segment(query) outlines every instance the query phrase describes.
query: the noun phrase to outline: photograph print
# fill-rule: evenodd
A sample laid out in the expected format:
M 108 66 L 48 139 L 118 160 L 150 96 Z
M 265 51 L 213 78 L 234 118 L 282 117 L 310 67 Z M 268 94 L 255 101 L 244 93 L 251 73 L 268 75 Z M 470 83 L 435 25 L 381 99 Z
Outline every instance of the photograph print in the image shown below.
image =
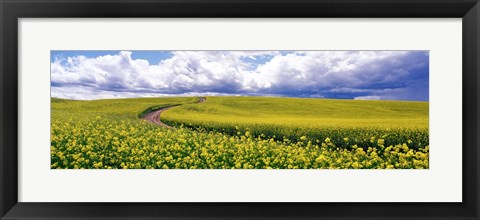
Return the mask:
M 50 54 L 51 94 L 51 126 L 50 169 L 429 169 L 429 51 L 230 51 L 187 51 L 125 50 L 114 51 L 52 50 Z

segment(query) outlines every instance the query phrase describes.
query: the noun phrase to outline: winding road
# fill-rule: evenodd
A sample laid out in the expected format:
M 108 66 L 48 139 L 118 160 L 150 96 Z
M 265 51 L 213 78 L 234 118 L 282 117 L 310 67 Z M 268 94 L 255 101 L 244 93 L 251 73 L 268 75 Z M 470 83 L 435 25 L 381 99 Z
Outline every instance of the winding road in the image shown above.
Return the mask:
M 160 117 L 161 113 L 171 108 L 179 106 L 180 105 L 175 105 L 177 106 L 172 106 L 163 108 L 156 111 L 154 111 L 144 116 L 144 119 L 153 124 L 171 129 L 175 127 L 173 127 L 166 124 L 162 122 Z M 199 97 L 199 100 L 195 103 L 201 103 L 206 101 L 206 98 L 204 97 Z

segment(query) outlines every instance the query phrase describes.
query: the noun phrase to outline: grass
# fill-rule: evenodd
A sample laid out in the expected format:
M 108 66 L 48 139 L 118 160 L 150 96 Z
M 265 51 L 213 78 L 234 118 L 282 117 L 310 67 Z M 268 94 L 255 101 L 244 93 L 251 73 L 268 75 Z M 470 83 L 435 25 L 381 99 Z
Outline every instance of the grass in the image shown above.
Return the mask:
M 179 118 L 184 121 L 195 122 L 206 120 L 213 122 L 224 122 L 234 124 L 256 124 L 261 123 L 283 125 L 292 125 L 322 127 L 379 127 L 384 128 L 405 127 L 428 128 L 428 102 L 420 102 L 364 100 L 338 100 L 326 99 L 292 98 L 254 97 L 208 97 L 207 101 L 201 104 L 191 104 L 178 107 L 168 111 L 165 115 L 166 119 L 173 120 Z
M 140 98 L 118 99 L 109 99 L 85 101 L 79 100 L 72 100 L 52 98 L 51 103 L 51 111 L 53 117 L 64 115 L 71 115 L 79 117 L 87 117 L 93 115 L 100 115 L 104 117 L 115 119 L 121 119 L 138 120 L 139 117 L 142 117 L 152 111 L 154 111 L 161 107 L 192 103 L 196 102 L 198 99 L 194 97 L 183 97 L 179 98 Z

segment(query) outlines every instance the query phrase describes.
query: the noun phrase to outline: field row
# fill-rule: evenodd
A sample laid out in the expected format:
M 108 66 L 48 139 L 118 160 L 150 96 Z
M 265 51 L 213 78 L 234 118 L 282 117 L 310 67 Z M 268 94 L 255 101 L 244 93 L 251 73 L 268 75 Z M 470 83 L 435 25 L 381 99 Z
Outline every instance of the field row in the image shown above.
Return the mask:
M 401 144 L 393 146 L 384 146 L 385 139 L 374 140 L 376 146 L 365 149 L 354 145 L 349 149 L 339 148 L 328 138 L 320 143 L 313 143 L 307 140 L 298 142 L 286 141 L 282 142 L 271 139 L 253 138 L 248 132 L 238 136 L 230 136 L 215 132 L 200 132 L 182 128 L 175 130 L 156 127 L 145 122 L 114 122 L 99 117 L 83 120 L 68 119 L 52 124 L 51 168 L 101 168 L 105 169 L 132 168 L 138 169 L 169 168 L 195 169 L 204 168 L 220 169 L 241 168 L 245 169 L 262 168 L 272 168 L 276 169 L 289 168 L 388 168 L 428 168 L 428 147 L 415 149 L 405 144 Z

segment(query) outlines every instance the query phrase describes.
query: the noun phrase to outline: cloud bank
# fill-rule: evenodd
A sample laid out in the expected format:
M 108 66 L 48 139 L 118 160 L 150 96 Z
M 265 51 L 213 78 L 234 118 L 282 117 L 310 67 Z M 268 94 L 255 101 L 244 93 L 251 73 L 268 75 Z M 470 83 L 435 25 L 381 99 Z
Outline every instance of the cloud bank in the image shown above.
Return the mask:
M 142 59 L 132 59 L 132 54 L 136 51 L 121 51 L 116 54 L 93 57 L 86 57 L 80 53 L 76 56 L 54 58 L 51 64 L 51 75 L 52 97 L 75 99 L 89 99 L 159 96 L 237 95 L 259 95 L 301 97 L 312 97 L 356 99 L 428 100 L 429 56 L 428 51 L 168 51 L 172 54 L 158 63 L 151 63 Z

